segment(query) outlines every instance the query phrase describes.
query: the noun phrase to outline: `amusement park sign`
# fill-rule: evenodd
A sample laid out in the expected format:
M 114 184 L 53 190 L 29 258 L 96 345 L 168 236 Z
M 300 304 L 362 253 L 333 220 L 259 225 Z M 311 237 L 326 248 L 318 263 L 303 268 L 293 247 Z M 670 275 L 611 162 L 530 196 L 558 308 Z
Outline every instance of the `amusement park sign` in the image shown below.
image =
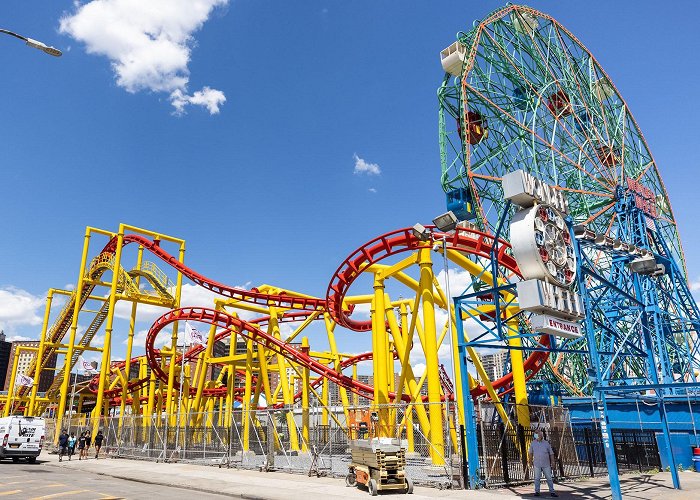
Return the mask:
M 518 298 L 520 309 L 535 313 L 530 320 L 534 330 L 559 336 L 573 338 L 583 336 L 580 325 L 570 322 L 579 320 L 584 317 L 579 295 L 572 289 L 576 276 L 576 256 L 573 239 L 565 219 L 568 208 L 567 199 L 561 191 L 522 170 L 517 170 L 502 177 L 504 197 L 520 207 L 510 221 L 510 240 L 514 257 L 525 281 L 517 283 Z
M 531 320 L 531 324 L 534 330 L 539 332 L 552 334 L 560 337 L 571 338 L 579 338 L 583 336 L 583 331 L 581 325 L 577 323 L 567 321 L 547 315 L 535 315 Z
M 563 213 L 568 213 L 568 201 L 562 191 L 556 189 L 530 174 L 522 170 L 517 170 L 504 176 L 502 180 L 502 186 L 504 193 L 504 198 L 510 200 L 517 205 L 523 208 L 531 207 L 534 203 L 546 204 Z

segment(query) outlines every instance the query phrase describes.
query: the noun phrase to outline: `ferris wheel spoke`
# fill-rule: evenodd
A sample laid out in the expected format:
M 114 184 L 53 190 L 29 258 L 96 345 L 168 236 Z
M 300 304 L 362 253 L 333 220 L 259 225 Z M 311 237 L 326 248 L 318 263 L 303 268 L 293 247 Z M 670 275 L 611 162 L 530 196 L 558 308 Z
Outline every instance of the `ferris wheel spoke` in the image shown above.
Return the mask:
M 583 85 L 584 73 L 581 67 L 585 64 L 581 58 L 589 59 L 587 54 L 582 54 L 577 58 L 572 52 L 574 45 L 567 44 L 563 39 L 560 27 L 553 24 L 561 52 L 565 57 L 566 61 L 561 62 L 573 70 L 572 73 L 574 82 L 578 91 L 579 104 L 583 105 L 584 109 L 589 120 L 594 116 L 593 105 L 595 99 L 591 99 L 591 105 L 589 106 L 587 95 L 589 96 L 591 92 L 584 92 Z M 606 128 L 605 138 L 601 133 L 599 129 L 594 127 L 590 127 L 596 137 L 594 142 L 609 142 L 610 138 Z M 587 139 L 591 140 L 587 134 L 588 128 L 578 113 L 573 113 L 574 118 L 580 126 Z
M 565 120 L 556 115 L 552 115 L 556 122 L 561 124 L 562 128 L 566 133 L 568 137 L 564 138 L 560 136 L 560 139 L 569 139 L 573 141 L 575 149 L 580 150 L 582 145 L 576 139 L 567 125 Z M 562 78 L 555 73 L 546 61 L 540 68 L 549 73 L 554 83 L 556 84 L 559 91 L 564 91 L 560 83 Z M 483 31 L 489 36 L 492 43 L 499 51 L 501 55 L 507 59 L 514 68 L 518 69 L 517 65 L 509 55 L 505 53 L 502 47 L 488 34 L 488 30 Z M 530 88 L 527 90 L 539 98 L 540 102 L 546 102 L 546 99 L 536 86 L 534 86 L 530 80 L 525 77 L 525 81 Z M 602 177 L 607 178 L 605 172 L 601 171 L 594 158 L 587 155 L 589 160 L 594 166 Z M 530 38 L 533 47 L 537 50 L 539 55 L 543 57 L 543 52 L 538 46 L 533 33 Z M 535 60 L 540 59 L 534 55 L 530 55 L 530 59 Z M 585 136 L 585 129 L 582 129 Z M 586 138 L 590 141 L 590 136 Z M 575 116 L 574 120 L 578 119 Z
M 568 96 L 567 89 L 563 88 L 560 82 L 565 81 L 566 75 L 561 70 L 557 75 L 549 61 L 549 53 L 554 54 L 555 58 L 560 50 L 553 50 L 549 42 L 550 36 L 545 43 L 540 36 L 537 40 L 534 32 L 530 34 L 530 38 L 540 57 L 544 62 L 548 73 L 557 87 L 559 92 L 563 92 Z M 605 179 L 611 184 L 610 180 L 600 168 L 597 163 L 582 146 L 581 144 L 574 140 L 578 149 L 582 151 L 592 165 L 598 172 Z M 563 128 L 573 140 L 573 136 L 565 125 Z M 542 43 L 547 50 L 547 55 L 543 52 L 543 48 L 539 47 Z M 566 98 L 570 100 L 566 105 L 571 106 L 570 98 Z M 552 24 L 549 25 L 551 31 Z
M 492 45 L 505 60 L 509 63 L 509 67 L 513 68 L 521 79 L 528 87 L 528 91 L 533 93 L 533 95 L 537 96 L 541 102 L 545 102 L 545 97 L 541 94 L 537 88 L 526 76 L 516 63 L 496 40 L 488 30 L 482 31 L 488 38 Z M 554 118 L 561 126 L 573 143 L 572 149 L 578 151 L 582 150 L 582 144 L 577 141 L 575 137 L 569 129 L 565 121 L 560 117 L 555 115 Z M 587 158 L 602 177 L 609 179 L 609 175 L 606 176 L 606 172 L 602 171 L 595 161 L 593 157 L 587 154 Z M 556 79 L 556 76 L 550 71 L 550 73 L 557 83 L 559 89 L 563 90 Z M 584 131 L 587 141 L 591 140 Z M 576 114 L 574 120 L 578 119 Z
M 607 205 L 590 217 L 583 222 L 583 224 L 589 224 L 591 223 L 604 214 L 609 210 L 614 207 L 616 202 L 614 201 Z
M 569 164 L 580 170 L 596 183 L 605 188 L 612 189 L 612 185 L 606 183 L 601 179 L 594 177 L 593 174 L 585 170 L 553 145 L 534 131 L 518 121 L 507 111 L 496 104 L 478 90 L 465 81 L 463 85 L 471 89 L 473 93 L 481 99 L 495 108 L 499 112 L 511 119 L 514 123 L 525 131 L 530 133 L 534 137 L 545 147 L 555 152 Z

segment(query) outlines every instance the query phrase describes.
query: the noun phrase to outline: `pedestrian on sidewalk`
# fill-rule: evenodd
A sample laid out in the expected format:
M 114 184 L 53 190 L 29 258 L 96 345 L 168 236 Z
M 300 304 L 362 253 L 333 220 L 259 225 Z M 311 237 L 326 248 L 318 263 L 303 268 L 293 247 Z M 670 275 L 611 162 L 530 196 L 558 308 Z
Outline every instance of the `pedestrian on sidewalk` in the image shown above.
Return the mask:
M 78 440 L 79 460 L 83 460 L 82 459 L 85 455 L 85 445 L 86 443 L 85 432 L 82 432 Z
M 76 433 L 71 433 L 69 438 L 68 439 L 68 457 L 69 461 L 71 460 L 73 453 L 74 455 L 77 440 L 75 434 Z
M 88 457 L 89 451 L 92 444 L 92 440 L 91 431 L 87 429 L 85 437 L 85 458 L 87 461 Z
M 69 436 L 66 430 L 64 429 L 60 433 L 58 442 L 59 448 L 59 462 L 61 462 L 64 455 L 68 454 L 68 442 Z
M 542 472 L 544 473 L 551 497 L 559 496 L 555 493 L 552 478 L 552 469 L 555 457 L 553 450 L 549 442 L 544 439 L 543 430 L 538 430 L 533 435 L 533 440 L 530 445 L 528 452 L 529 463 L 534 467 L 534 482 L 535 496 L 540 496 L 540 485 Z
M 104 436 L 101 429 L 95 437 L 94 442 L 96 452 L 95 455 L 95 459 L 98 459 L 98 456 L 104 440 Z

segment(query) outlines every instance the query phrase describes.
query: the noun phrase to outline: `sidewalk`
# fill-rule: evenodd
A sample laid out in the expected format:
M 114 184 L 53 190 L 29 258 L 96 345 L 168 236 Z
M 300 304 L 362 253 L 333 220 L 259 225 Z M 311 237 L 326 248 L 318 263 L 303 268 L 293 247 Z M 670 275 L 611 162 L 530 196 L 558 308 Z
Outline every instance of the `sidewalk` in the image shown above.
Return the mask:
M 279 500 L 325 498 L 368 498 L 367 490 L 346 487 L 342 479 L 271 472 L 264 472 L 172 463 L 159 463 L 135 460 L 104 458 L 79 461 L 75 458 L 71 461 L 58 462 L 57 455 L 42 454 L 40 458 L 44 466 L 69 468 L 144 483 L 172 486 L 190 490 L 224 495 L 237 498 Z M 649 475 L 622 475 L 623 493 L 625 500 L 634 499 L 690 500 L 700 498 L 700 473 L 681 472 L 682 491 L 673 490 L 669 473 Z M 531 485 L 512 489 L 470 491 L 458 490 L 442 490 L 416 486 L 410 499 L 452 498 L 486 500 L 503 500 L 509 498 L 531 498 L 533 490 Z M 561 499 L 610 499 L 610 490 L 605 478 L 597 478 L 555 486 Z M 546 493 L 546 483 L 541 490 Z

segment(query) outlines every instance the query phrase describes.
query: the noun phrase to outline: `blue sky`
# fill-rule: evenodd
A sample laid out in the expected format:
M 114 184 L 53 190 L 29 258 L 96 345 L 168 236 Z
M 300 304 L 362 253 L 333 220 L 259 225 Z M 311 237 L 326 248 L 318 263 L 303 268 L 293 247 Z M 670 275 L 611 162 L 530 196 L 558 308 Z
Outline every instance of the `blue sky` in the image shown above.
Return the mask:
M 136 26 L 99 14 L 70 24 L 78 9 L 71 0 L 4 0 L 0 6 L 0 25 L 64 50 L 64 56 L 56 60 L 3 35 L 0 39 L 0 58 L 3 68 L 0 104 L 0 172 L 2 177 L 0 231 L 0 326 L 12 336 L 36 337 L 46 289 L 75 283 L 85 226 L 116 230 L 121 221 L 183 238 L 188 242 L 187 263 L 204 274 L 229 284 L 270 283 L 322 297 L 337 265 L 360 244 L 380 234 L 421 221 L 425 223 L 444 210 L 437 140 L 437 89 L 443 76 L 438 53 L 455 40 L 455 34 L 503 3 L 442 1 L 306 1 L 200 0 L 214 9 L 195 16 L 179 12 L 175 1 L 166 28 L 192 35 L 187 49 L 163 47 L 158 59 L 165 74 L 151 74 L 125 55 L 119 43 L 138 45 Z M 555 17 L 590 49 L 614 81 L 640 125 L 661 170 L 680 228 L 692 281 L 700 276 L 699 234 L 691 201 L 697 198 L 698 51 L 697 22 L 700 6 L 693 1 L 673 2 L 673 8 L 660 9 L 658 1 L 532 2 L 528 4 Z M 380 173 L 353 173 L 359 161 L 378 167 Z M 348 336 L 340 346 L 352 350 L 357 337 Z

